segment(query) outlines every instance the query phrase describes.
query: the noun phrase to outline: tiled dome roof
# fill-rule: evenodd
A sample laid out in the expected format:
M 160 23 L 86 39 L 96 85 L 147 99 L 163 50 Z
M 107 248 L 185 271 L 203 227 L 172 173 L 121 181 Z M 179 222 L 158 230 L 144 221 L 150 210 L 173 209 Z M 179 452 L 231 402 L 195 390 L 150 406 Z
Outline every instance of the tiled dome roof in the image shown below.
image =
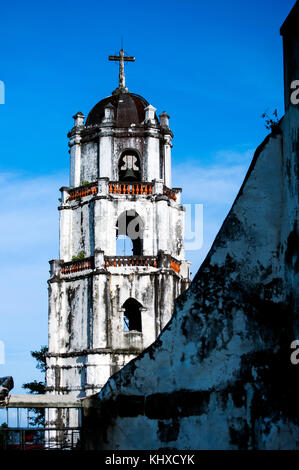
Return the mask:
M 149 104 L 144 98 L 139 95 L 127 92 L 123 93 L 115 94 L 105 98 L 98 102 L 89 113 L 85 125 L 87 126 L 100 124 L 104 116 L 104 108 L 109 104 L 113 105 L 114 109 L 115 127 L 128 127 L 132 124 L 141 124 L 145 118 L 145 112 L 144 110 Z

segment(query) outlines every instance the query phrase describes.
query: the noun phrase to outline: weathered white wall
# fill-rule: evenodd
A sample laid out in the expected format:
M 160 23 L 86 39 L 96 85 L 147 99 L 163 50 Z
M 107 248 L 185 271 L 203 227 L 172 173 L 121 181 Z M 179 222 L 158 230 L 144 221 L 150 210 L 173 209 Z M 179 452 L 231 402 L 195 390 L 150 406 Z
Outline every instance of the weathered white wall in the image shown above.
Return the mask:
M 149 134 L 145 139 L 145 176 L 147 181 L 152 181 L 160 178 L 160 141 L 158 137 L 158 131 L 155 137 L 153 130 L 150 136 Z
M 172 144 L 171 143 L 170 136 L 165 135 L 164 140 L 164 158 L 165 178 L 165 185 L 170 188 L 172 187 L 171 185 L 172 181 L 171 174 L 171 148 Z
M 144 196 L 111 195 L 94 200 L 90 195 L 82 203 L 75 201 L 60 206 L 60 260 L 69 261 L 83 250 L 86 257 L 93 255 L 95 249 L 104 251 L 106 256 L 112 256 L 116 254 L 116 224 L 119 217 L 124 211 L 135 210 L 144 222 L 143 245 L 143 254 L 147 256 L 156 256 L 159 250 L 166 251 L 181 260 L 184 260 L 184 214 L 183 207 L 175 201 L 169 199 L 165 196 Z
M 70 261 L 73 253 L 72 236 L 72 219 L 73 211 L 70 209 L 63 209 L 59 211 L 59 259 L 66 261 Z
M 70 149 L 70 185 L 71 187 L 75 187 L 80 185 L 81 171 L 81 143 L 80 135 L 76 134 L 69 144 L 71 144 Z
M 170 318 L 173 307 L 175 297 L 180 294 L 182 289 L 181 278 L 169 269 L 162 268 L 130 266 L 126 267 L 110 267 L 98 274 L 92 274 L 92 270 L 62 276 L 58 278 L 53 278 L 49 285 L 50 312 L 49 317 L 49 347 L 52 353 L 61 353 L 92 348 L 125 348 L 129 345 L 123 329 L 123 305 L 128 298 L 133 297 L 142 305 L 142 348 L 151 344 Z
M 80 177 L 80 183 L 83 181 L 93 182 L 97 180 L 98 174 L 98 142 L 87 142 L 81 144 L 81 154 Z
M 113 181 L 113 167 L 112 163 L 113 145 L 113 140 L 112 136 L 108 132 L 108 135 L 102 135 L 99 140 L 99 177 L 104 178 L 102 177 L 106 177 Z

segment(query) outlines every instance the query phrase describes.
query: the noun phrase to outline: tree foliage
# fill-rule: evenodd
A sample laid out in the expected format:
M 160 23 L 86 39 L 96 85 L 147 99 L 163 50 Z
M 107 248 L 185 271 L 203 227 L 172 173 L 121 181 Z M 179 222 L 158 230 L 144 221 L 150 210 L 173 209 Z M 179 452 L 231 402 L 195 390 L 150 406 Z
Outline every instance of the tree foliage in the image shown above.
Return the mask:
M 45 374 L 46 370 L 46 355 L 48 351 L 48 347 L 43 345 L 39 351 L 31 351 L 32 357 L 36 359 L 37 363 L 36 368 Z M 32 394 L 46 394 L 46 385 L 45 381 L 38 381 L 34 380 L 34 381 L 23 384 L 23 388 L 27 390 Z M 44 409 L 36 408 L 29 408 L 35 415 L 29 417 L 29 424 L 33 426 L 43 425 L 45 418 L 45 413 Z
M 278 112 L 276 108 L 272 114 L 272 117 L 269 115 L 267 111 L 264 112 L 261 117 L 265 120 L 265 126 L 267 130 L 271 130 L 270 131 L 275 133 L 278 129 L 279 127 L 279 123 Z

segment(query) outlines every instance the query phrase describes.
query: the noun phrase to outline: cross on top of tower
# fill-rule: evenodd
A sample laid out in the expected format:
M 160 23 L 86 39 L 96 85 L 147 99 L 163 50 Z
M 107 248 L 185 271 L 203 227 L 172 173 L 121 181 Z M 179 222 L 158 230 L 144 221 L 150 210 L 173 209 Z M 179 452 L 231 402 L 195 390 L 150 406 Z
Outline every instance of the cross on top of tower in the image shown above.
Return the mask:
M 115 94 L 123 92 L 127 92 L 128 90 L 125 86 L 125 80 L 124 65 L 124 61 L 135 61 L 135 57 L 131 56 L 125 56 L 124 53 L 124 49 L 120 49 L 119 56 L 109 56 L 109 60 L 114 61 L 119 61 L 119 87 L 112 93 Z

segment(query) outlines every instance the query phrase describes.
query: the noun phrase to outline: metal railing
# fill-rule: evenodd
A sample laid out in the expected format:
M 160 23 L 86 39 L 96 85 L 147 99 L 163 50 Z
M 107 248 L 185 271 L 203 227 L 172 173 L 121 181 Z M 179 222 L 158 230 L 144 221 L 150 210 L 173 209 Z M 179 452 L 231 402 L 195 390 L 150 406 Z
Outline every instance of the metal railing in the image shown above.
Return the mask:
M 45 450 L 79 450 L 83 448 L 82 431 L 81 427 L 55 427 L 33 428 L 10 428 L 0 428 L 0 451 L 3 450 L 9 451 L 24 450 L 38 451 Z

